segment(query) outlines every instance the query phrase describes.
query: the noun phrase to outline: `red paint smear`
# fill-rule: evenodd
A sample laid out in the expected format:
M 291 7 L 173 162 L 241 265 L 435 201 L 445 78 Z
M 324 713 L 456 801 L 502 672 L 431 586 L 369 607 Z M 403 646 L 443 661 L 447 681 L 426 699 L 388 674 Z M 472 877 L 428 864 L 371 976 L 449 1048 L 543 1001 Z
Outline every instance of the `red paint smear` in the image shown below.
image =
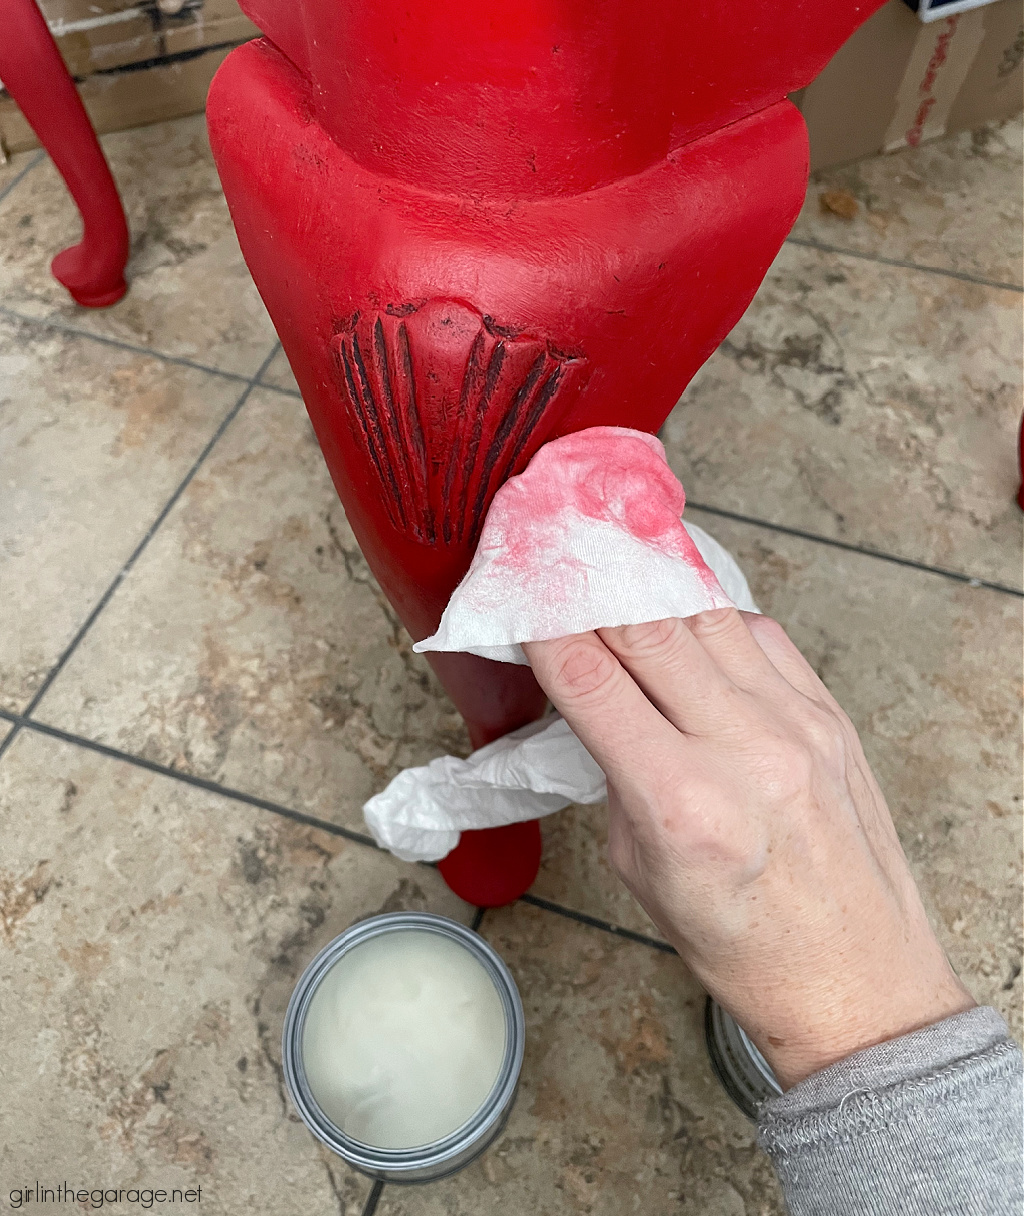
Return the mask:
M 704 582 L 718 588 L 717 579 L 704 562 L 680 520 L 685 503 L 684 489 L 665 461 L 663 445 L 653 436 L 626 428 L 596 427 L 555 440 L 541 448 L 523 474 L 510 480 L 496 495 L 482 539 L 482 549 L 503 549 L 496 563 L 525 576 L 551 560 L 576 516 L 617 525 L 648 546 L 686 562 Z M 561 562 L 572 561 L 566 551 Z

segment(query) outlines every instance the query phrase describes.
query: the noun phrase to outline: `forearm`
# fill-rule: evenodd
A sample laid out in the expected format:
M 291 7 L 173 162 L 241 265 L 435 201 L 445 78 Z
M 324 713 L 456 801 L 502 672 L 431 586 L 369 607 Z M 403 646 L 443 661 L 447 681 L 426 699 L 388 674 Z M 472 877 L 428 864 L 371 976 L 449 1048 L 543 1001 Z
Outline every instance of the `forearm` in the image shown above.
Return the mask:
M 989 1007 L 955 1015 L 924 1029 L 855 1054 L 797 1084 L 785 1094 L 766 1103 L 761 1112 L 759 1138 L 780 1177 L 791 1216 L 967 1216 L 1019 1216 L 1024 1202 L 1022 1175 L 1022 1055 L 998 1014 Z

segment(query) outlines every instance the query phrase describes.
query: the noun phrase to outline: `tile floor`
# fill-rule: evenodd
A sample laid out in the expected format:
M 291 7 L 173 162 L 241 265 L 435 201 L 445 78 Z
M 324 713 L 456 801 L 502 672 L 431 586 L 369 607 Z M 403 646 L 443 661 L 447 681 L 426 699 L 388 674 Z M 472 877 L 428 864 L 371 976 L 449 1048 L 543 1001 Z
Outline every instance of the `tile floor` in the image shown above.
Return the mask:
M 29 153 L 0 168 L 0 1035 L 0 1207 L 12 1188 L 32 1183 L 202 1188 L 203 1210 L 435 1216 L 690 1213 L 761 1216 L 782 1212 L 776 1186 L 748 1125 L 717 1089 L 701 1044 L 702 994 L 606 867 L 601 809 L 568 811 L 545 822 L 546 862 L 531 897 L 481 922 L 520 980 L 530 1027 L 521 1098 L 501 1144 L 470 1170 L 431 1188 L 380 1190 L 320 1150 L 289 1110 L 282 1095 L 278 1040 L 288 990 L 311 953 L 358 917 L 384 908 L 426 908 L 473 920 L 430 869 L 408 867 L 366 845 L 359 805 L 401 767 L 467 745 L 459 720 L 378 593 L 344 521 L 270 325 L 239 255 L 198 117 L 104 138 L 136 234 L 129 296 L 107 312 L 77 310 L 48 275 L 48 260 L 76 230 L 72 209 L 46 157 Z M 942 940 L 977 997 L 1002 1009 L 1020 1035 L 1022 518 L 1013 504 L 1021 363 L 1021 127 L 1014 122 L 823 175 L 751 309 L 685 394 L 663 434 L 698 521 L 737 553 L 763 606 L 784 622 L 861 729 Z M 845 190 L 858 201 L 852 220 L 821 208 L 823 191 Z

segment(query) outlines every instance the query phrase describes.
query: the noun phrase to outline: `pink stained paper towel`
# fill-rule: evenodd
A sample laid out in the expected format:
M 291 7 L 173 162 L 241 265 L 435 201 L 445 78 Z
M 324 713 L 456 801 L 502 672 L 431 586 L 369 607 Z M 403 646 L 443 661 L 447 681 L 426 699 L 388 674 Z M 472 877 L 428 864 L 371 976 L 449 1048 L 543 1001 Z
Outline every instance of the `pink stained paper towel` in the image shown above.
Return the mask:
M 633 624 L 675 616 L 683 617 L 733 604 L 680 520 L 685 501 L 683 488 L 667 464 L 662 443 L 647 433 L 616 427 L 596 427 L 558 439 L 540 448 L 525 471 L 500 488 L 490 506 L 470 569 L 451 597 L 436 634 L 414 645 L 414 651 L 465 651 L 498 661 L 526 664 L 520 642 L 554 638 L 607 626 Z
M 436 634 L 413 646 L 415 651 L 464 651 L 499 661 L 526 664 L 521 642 L 559 637 L 612 625 L 636 624 L 728 606 L 757 611 L 744 576 L 732 556 L 707 533 L 680 520 L 686 495 L 666 462 L 662 444 L 652 435 L 624 428 L 597 427 L 555 440 L 540 449 L 522 475 L 510 479 L 493 498 L 470 570 L 452 595 Z M 557 714 L 493 742 L 464 759 L 444 755 L 424 766 L 405 770 L 364 806 L 364 817 L 377 842 L 404 860 L 439 861 L 456 846 L 461 830 L 492 827 L 540 817 L 574 803 L 595 804 L 607 796 L 603 774 L 564 721 Z

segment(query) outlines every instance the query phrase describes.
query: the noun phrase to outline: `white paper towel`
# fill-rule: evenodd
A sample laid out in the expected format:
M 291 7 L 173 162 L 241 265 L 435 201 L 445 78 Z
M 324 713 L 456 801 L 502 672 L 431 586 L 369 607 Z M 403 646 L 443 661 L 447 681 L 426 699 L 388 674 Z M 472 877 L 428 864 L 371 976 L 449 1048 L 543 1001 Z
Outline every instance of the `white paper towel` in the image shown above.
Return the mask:
M 524 473 L 510 480 L 494 495 L 470 569 L 452 596 L 435 634 L 413 646 L 415 651 L 464 651 L 499 661 L 526 664 L 520 642 L 560 637 L 599 628 L 694 614 L 732 604 L 680 521 L 686 495 L 666 462 L 663 445 L 652 435 L 623 428 L 597 427 L 567 436 L 541 447 Z
M 542 447 L 523 474 L 510 480 L 496 493 L 468 573 L 451 598 L 436 634 L 413 647 L 417 650 L 464 651 L 505 662 L 526 663 L 520 644 L 614 625 L 635 624 L 732 605 L 757 612 L 747 582 L 732 555 L 702 529 L 679 520 L 686 499 L 656 437 L 624 428 L 600 427 L 565 437 Z M 602 802 L 606 794 L 604 775 L 562 718 L 555 715 L 504 736 L 463 759 L 445 755 L 422 767 L 407 769 L 364 805 L 364 817 L 376 841 L 404 860 L 439 861 L 456 846 L 461 830 L 494 827 L 547 815 L 570 804 Z

